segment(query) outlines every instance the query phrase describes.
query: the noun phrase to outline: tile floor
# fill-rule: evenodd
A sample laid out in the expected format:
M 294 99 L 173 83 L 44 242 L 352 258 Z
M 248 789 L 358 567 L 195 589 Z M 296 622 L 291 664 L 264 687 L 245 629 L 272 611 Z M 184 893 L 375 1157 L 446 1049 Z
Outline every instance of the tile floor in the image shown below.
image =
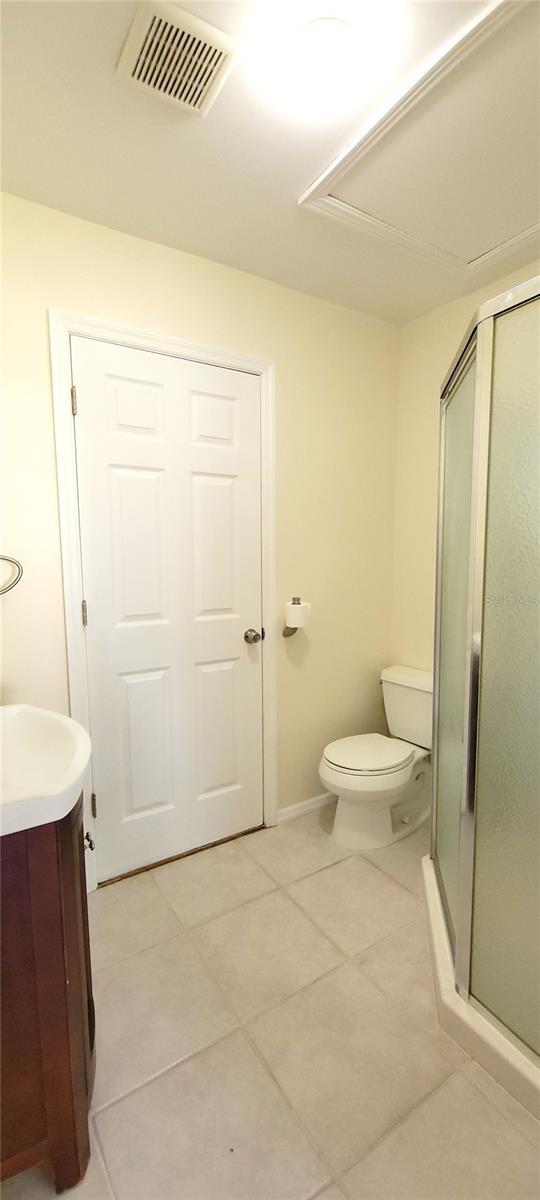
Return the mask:
M 420 867 L 427 845 L 426 827 L 392 847 L 363 856 L 338 849 L 329 836 L 333 811 L 330 807 L 100 890 L 89 898 L 98 1032 L 97 1071 L 92 1114 L 93 1157 L 86 1179 L 73 1193 L 80 1200 L 395 1200 L 536 1200 L 538 1193 L 538 1123 L 439 1030 L 435 1016 Z M 41 1200 L 54 1193 L 42 1171 L 30 1171 L 4 1185 L 3 1200 Z

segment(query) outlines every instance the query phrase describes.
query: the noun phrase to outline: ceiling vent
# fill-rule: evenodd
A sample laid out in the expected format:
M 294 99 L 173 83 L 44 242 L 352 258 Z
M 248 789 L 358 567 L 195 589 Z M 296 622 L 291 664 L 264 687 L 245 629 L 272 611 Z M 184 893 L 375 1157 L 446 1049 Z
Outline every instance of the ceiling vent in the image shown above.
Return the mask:
M 215 100 L 233 65 L 235 48 L 233 40 L 223 32 L 172 4 L 164 3 L 145 3 L 138 8 L 117 66 L 119 73 L 173 104 L 200 115 L 206 115 Z

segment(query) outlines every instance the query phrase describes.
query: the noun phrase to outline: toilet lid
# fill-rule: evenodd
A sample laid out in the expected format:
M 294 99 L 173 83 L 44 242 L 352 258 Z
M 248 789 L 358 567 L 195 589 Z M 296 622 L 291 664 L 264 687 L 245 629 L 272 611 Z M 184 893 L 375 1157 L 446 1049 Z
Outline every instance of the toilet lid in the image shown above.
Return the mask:
M 329 763 L 341 769 L 363 773 L 380 773 L 399 769 L 410 762 L 414 754 L 414 749 L 407 743 L 375 733 L 349 737 L 332 742 L 325 748 L 324 757 Z

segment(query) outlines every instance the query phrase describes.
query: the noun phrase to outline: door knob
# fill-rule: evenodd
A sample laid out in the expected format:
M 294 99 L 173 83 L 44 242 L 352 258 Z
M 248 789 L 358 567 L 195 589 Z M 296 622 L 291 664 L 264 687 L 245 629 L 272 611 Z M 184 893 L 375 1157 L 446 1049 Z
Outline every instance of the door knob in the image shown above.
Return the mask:
M 257 643 L 261 641 L 261 634 L 253 628 L 248 628 L 244 633 L 244 639 L 246 643 L 251 644 Z

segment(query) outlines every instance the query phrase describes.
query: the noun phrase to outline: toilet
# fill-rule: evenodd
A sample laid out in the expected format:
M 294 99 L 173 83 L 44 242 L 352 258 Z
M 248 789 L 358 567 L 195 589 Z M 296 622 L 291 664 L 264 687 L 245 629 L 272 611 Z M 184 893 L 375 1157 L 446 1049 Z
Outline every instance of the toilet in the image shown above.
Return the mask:
M 392 666 L 383 670 L 380 677 L 388 727 L 392 736 L 375 733 L 360 734 L 331 742 L 324 750 L 319 767 L 319 775 L 325 789 L 338 797 L 332 835 L 338 845 L 352 849 L 367 850 L 388 845 L 410 834 L 425 821 L 430 811 L 431 790 L 432 696 L 433 682 L 432 673 L 403 666 Z

